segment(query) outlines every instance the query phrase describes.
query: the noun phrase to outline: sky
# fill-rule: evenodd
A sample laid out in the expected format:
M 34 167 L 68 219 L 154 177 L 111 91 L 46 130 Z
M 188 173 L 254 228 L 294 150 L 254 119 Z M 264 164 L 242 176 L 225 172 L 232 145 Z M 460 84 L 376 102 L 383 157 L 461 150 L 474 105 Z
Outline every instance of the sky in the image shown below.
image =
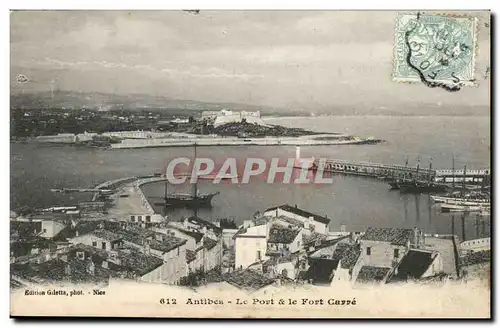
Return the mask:
M 371 11 L 202 11 L 198 14 L 177 11 L 65 11 L 11 12 L 11 93 L 48 91 L 52 88 L 69 91 L 126 94 L 136 93 L 180 99 L 213 102 L 232 102 L 295 109 L 333 108 L 337 106 L 353 106 L 396 109 L 400 106 L 425 104 L 439 105 L 440 110 L 457 110 L 458 106 L 490 106 L 490 80 L 483 77 L 490 64 L 490 30 L 484 23 L 489 21 L 489 13 L 474 13 L 479 19 L 476 77 L 479 82 L 479 87 L 466 87 L 458 92 L 451 93 L 439 88 L 429 88 L 421 84 L 405 84 L 392 81 L 395 18 L 396 12 Z M 13 82 L 18 74 L 25 74 L 31 81 L 21 85 Z

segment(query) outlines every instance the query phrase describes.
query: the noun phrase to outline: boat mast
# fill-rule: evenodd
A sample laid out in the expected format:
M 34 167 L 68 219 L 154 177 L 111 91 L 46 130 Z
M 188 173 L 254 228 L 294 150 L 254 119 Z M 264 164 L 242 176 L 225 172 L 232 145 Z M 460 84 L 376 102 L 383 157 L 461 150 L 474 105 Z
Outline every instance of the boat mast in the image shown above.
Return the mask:
M 164 192 L 164 215 L 166 216 L 167 203 L 168 197 L 168 177 L 166 169 L 166 164 L 165 166 L 165 175 Z
M 405 168 L 403 176 L 403 180 L 406 180 L 407 168 L 408 168 L 409 158 L 410 157 L 406 156 Z
M 465 194 L 466 188 L 466 165 L 464 165 L 463 183 L 462 186 L 462 193 Z
M 430 183 L 432 179 L 432 173 L 431 175 L 432 169 L 432 157 L 430 157 L 429 166 L 429 172 L 428 177 Z
M 420 164 L 420 154 L 417 158 L 416 172 L 414 177 L 414 181 L 417 181 L 418 180 L 418 176 Z
M 453 153 L 452 158 L 452 191 L 454 191 L 455 187 L 455 158 Z
M 193 185 L 193 199 L 197 198 L 198 193 L 197 186 L 197 178 L 199 177 L 196 177 L 196 181 Z M 197 156 L 196 147 L 196 141 L 194 144 L 194 156 L 193 165 L 196 160 Z M 193 170 L 193 174 L 199 175 L 198 174 L 198 172 Z

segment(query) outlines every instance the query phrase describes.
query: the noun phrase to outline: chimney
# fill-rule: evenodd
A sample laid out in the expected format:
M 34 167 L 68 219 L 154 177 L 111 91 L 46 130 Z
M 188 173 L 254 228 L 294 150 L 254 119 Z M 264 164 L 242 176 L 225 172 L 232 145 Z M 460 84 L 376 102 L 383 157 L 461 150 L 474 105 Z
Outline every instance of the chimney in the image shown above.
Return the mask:
M 278 217 L 279 215 L 279 208 L 276 208 L 276 215 L 274 216 Z
M 415 247 L 418 247 L 419 245 L 419 240 L 420 238 L 419 233 L 419 229 L 416 227 L 413 228 L 414 232 L 413 236 L 414 234 L 414 239 L 413 243 Z
M 294 208 L 298 208 L 297 204 L 293 205 L 296 207 Z

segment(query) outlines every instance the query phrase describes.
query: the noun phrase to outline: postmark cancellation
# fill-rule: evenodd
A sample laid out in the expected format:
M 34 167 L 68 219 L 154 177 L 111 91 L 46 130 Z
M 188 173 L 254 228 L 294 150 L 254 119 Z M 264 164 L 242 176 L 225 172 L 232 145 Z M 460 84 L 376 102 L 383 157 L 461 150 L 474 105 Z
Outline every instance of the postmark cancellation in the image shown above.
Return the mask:
M 393 80 L 399 82 L 421 82 L 430 87 L 442 87 L 450 91 L 457 91 L 463 86 L 476 86 L 474 79 L 477 19 L 475 17 L 420 13 L 398 13 L 396 19 Z

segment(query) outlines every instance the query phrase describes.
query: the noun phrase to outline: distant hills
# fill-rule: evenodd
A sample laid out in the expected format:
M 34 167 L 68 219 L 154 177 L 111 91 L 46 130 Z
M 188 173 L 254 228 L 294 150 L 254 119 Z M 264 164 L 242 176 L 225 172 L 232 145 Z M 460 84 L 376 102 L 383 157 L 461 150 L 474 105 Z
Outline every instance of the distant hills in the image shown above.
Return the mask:
M 77 109 L 83 108 L 109 110 L 114 109 L 139 110 L 151 108 L 154 109 L 164 109 L 209 110 L 220 110 L 225 108 L 239 110 L 248 110 L 255 111 L 265 109 L 272 110 L 272 108 L 234 103 L 210 103 L 197 101 L 172 99 L 167 97 L 159 97 L 141 94 L 123 95 L 100 93 L 83 93 L 64 91 L 54 91 L 54 95 L 50 92 L 30 93 L 24 93 L 11 94 L 11 108 L 37 109 L 40 108 L 54 108 Z
M 103 93 L 83 93 L 67 91 L 55 90 L 53 94 L 49 91 L 34 93 L 19 93 L 11 94 L 11 109 L 30 109 L 53 108 L 78 109 L 83 108 L 109 110 L 115 109 L 134 110 L 152 109 L 159 110 L 191 110 L 196 111 L 229 109 L 234 110 L 261 111 L 263 115 L 284 116 L 336 115 L 386 115 L 409 116 L 449 115 L 458 116 L 490 116 L 490 108 L 486 106 L 452 106 L 446 105 L 440 106 L 433 104 L 406 104 L 392 105 L 391 108 L 367 104 L 354 106 L 325 106 L 305 109 L 297 104 L 296 108 L 278 108 L 267 106 L 260 106 L 236 103 L 218 103 L 188 100 L 181 100 L 165 97 L 140 94 L 122 95 Z

